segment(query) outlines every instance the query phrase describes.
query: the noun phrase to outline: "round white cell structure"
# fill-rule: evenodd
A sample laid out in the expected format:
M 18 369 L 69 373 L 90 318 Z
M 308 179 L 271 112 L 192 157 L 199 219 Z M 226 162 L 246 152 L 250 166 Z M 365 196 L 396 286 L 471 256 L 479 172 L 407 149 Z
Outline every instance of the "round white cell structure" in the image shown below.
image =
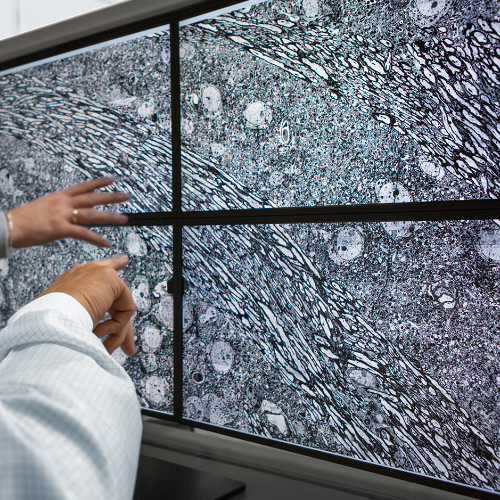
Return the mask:
M 146 256 L 147 252 L 147 247 L 145 241 L 134 231 L 130 231 L 126 237 L 126 242 L 125 242 L 128 254 L 133 256 L 142 257 Z
M 217 425 L 224 425 L 230 421 L 230 418 L 225 407 L 223 400 L 216 395 L 211 393 L 203 398 L 203 402 L 204 401 L 208 419 L 212 424 Z
M 226 342 L 220 341 L 214 343 L 211 349 L 210 353 L 210 357 L 212 364 L 214 368 L 218 373 L 225 374 L 229 372 L 231 368 L 234 358 L 234 352 L 232 347 Z
M 149 323 L 143 327 L 143 331 L 141 336 L 142 344 L 142 350 L 147 353 L 151 353 L 157 351 L 163 339 L 162 335 L 161 330 L 154 325 Z
M 144 386 L 144 392 L 146 397 L 152 402 L 156 404 L 160 403 L 165 399 L 166 393 L 166 389 L 165 385 L 164 380 L 157 376 L 153 375 L 145 378 L 143 382 Z
M 143 312 L 149 310 L 151 304 L 149 288 L 149 283 L 146 277 L 142 275 L 138 275 L 134 280 L 131 287 L 131 292 L 135 302 L 138 311 Z
M 411 221 L 389 221 L 387 222 L 381 222 L 381 224 L 384 229 L 391 237 L 396 238 L 404 237 L 410 235 L 410 229 L 415 223 Z
M 282 172 L 277 171 L 273 172 L 272 172 L 269 179 L 269 183 L 274 187 L 278 187 L 278 186 L 282 185 L 283 179 L 284 176 Z
M 184 409 L 185 417 L 196 420 L 202 420 L 204 413 L 202 400 L 198 397 L 194 396 L 190 396 L 184 403 Z
M 124 354 L 120 347 L 118 347 L 111 355 L 111 357 L 117 361 L 120 365 L 123 365 L 127 359 L 127 355 Z
M 440 166 L 431 160 L 427 159 L 423 159 L 419 161 L 419 165 L 421 169 L 425 174 L 438 180 L 441 180 L 445 174 L 445 170 Z
M 195 53 L 195 48 L 193 44 L 189 43 L 181 43 L 179 49 L 179 56 L 181 59 L 190 60 L 194 57 Z
M 222 111 L 222 97 L 220 92 L 218 88 L 212 85 L 208 85 L 202 89 L 201 98 L 202 104 L 205 110 L 211 115 L 219 115 Z
M 424 16 L 429 17 L 433 17 L 438 15 L 446 8 L 447 4 L 447 0 L 416 0 L 416 7 L 419 13 Z
M 377 387 L 377 380 L 375 376 L 367 370 L 361 369 L 349 370 L 349 376 L 353 381 L 362 386 L 371 387 Z
M 302 6 L 306 17 L 311 18 L 312 18 L 316 17 L 319 13 L 319 4 L 318 0 L 302 0 Z
M 210 306 L 206 308 L 206 310 L 199 316 L 199 320 L 201 324 L 205 324 L 208 322 L 215 322 L 217 318 L 217 312 L 215 308 L 211 306 Z
M 150 101 L 145 101 L 141 103 L 138 107 L 137 111 L 139 116 L 146 118 L 150 116 L 154 113 L 155 109 L 155 104 L 153 100 L 148 100 Z
M 192 120 L 186 119 L 182 118 L 184 119 L 181 119 L 181 130 L 183 134 L 188 135 L 192 134 L 194 130 L 194 124 Z
M 173 330 L 173 296 L 167 295 L 161 299 L 159 303 L 155 307 L 154 313 L 156 317 L 164 327 L 168 330 Z
M 338 234 L 336 242 L 336 253 L 343 261 L 350 261 L 362 254 L 364 247 L 364 237 L 357 229 L 350 227 L 342 229 Z
M 484 229 L 480 232 L 478 244 L 478 249 L 481 255 L 486 259 L 492 260 L 496 262 L 500 262 L 500 229 Z
M 224 154 L 226 149 L 224 145 L 219 143 L 211 143 L 210 146 L 210 151 L 212 156 L 216 157 L 220 157 Z
M 246 120 L 248 128 L 255 128 L 262 129 L 267 128 L 272 120 L 272 110 L 267 105 L 260 101 L 256 101 L 249 104 L 246 108 L 244 112 L 244 117 Z
M 381 203 L 405 203 L 413 201 L 411 195 L 409 192 L 401 183 L 395 182 L 390 181 L 381 185 L 378 182 L 376 188 L 377 197 Z

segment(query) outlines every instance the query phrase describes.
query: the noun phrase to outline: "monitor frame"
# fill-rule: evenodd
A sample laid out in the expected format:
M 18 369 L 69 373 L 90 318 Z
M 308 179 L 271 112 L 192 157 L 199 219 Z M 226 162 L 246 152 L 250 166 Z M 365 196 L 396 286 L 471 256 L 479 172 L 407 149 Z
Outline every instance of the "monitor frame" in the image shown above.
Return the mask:
M 480 200 L 406 203 L 402 204 L 372 204 L 366 205 L 260 209 L 183 212 L 181 205 L 181 168 L 179 22 L 241 3 L 233 0 L 215 0 L 208 2 L 189 0 L 171 0 L 166 4 L 160 0 L 131 1 L 10 38 L 0 42 L 0 72 L 42 60 L 142 31 L 169 24 L 171 37 L 172 138 L 172 211 L 163 213 L 130 213 L 129 226 L 159 226 L 168 225 L 173 227 L 174 313 L 174 415 L 143 408 L 145 415 L 277 448 L 438 489 L 477 498 L 500 498 L 500 494 L 471 486 L 410 472 L 294 444 L 188 419 L 183 416 L 183 385 L 182 281 L 179 277 L 182 269 L 182 227 L 196 225 L 272 224 L 279 223 L 400 221 L 443 220 L 476 220 L 500 218 L 500 200 Z

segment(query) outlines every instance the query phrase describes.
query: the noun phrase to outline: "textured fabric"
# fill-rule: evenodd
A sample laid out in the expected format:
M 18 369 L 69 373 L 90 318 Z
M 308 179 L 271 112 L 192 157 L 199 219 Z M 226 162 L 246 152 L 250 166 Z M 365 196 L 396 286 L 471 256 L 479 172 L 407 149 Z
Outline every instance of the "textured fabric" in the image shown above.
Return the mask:
M 93 335 L 91 317 L 78 301 L 66 294 L 54 293 L 37 299 L 17 312 L 0 333 L 0 500 L 57 500 L 61 499 L 110 500 L 127 500 L 132 498 L 138 459 L 142 427 L 138 402 L 133 384 L 124 370 L 107 352 L 98 338 Z
M 8 234 L 7 223 L 3 211 L 0 214 L 0 258 L 7 258 L 10 254 L 10 248 L 8 242 Z

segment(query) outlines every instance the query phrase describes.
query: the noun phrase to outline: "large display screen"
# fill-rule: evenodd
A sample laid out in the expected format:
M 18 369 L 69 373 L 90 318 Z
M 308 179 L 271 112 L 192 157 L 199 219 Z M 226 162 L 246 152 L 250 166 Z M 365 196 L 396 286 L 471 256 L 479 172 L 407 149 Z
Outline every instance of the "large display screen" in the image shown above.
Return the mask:
M 108 41 L 0 72 L 0 210 L 4 210 L 86 179 L 113 174 L 116 189 L 130 192 L 132 199 L 117 209 L 131 213 L 131 226 L 98 228 L 114 245 L 107 251 L 76 241 L 16 251 L 10 259 L 0 261 L 0 312 L 4 321 L 73 264 L 125 251 L 131 260 L 122 273 L 138 305 L 135 320 L 137 355 L 127 358 L 118 350 L 114 355 L 134 380 L 142 408 L 158 416 L 263 443 L 469 494 L 500 493 L 500 216 L 500 78 L 500 13 L 496 2 L 460 0 L 273 0 L 246 2 L 215 11 L 216 3 L 173 14 L 171 19 L 140 21 L 131 35 L 101 34 Z
M 228 208 L 321 206 L 330 205 L 492 198 L 500 196 L 498 106 L 500 32 L 496 1 L 455 2 L 446 0 L 374 1 L 273 0 L 259 3 L 251 2 L 181 23 L 180 45 L 183 160 L 183 209 L 188 210 L 212 210 Z M 242 191 L 257 197 L 244 203 L 234 195 Z
M 408 234 L 395 236 L 388 223 L 203 226 L 185 227 L 183 234 L 183 275 L 187 283 L 183 301 L 184 327 L 184 414 L 186 418 L 435 477 L 495 490 L 500 489 L 499 414 L 500 293 L 496 284 L 500 277 L 500 228 L 492 221 L 407 222 Z

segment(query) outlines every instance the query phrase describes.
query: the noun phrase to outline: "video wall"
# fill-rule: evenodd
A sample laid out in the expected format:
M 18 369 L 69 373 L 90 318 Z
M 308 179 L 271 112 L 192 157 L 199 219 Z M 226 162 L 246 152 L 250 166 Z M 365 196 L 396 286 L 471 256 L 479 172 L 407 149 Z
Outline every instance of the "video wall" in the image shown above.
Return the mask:
M 198 15 L 182 12 L 165 25 L 0 73 L 0 208 L 4 210 L 85 179 L 113 174 L 117 189 L 132 193 L 131 200 L 117 209 L 131 214 L 131 226 L 98 229 L 114 243 L 111 251 L 67 241 L 15 252 L 9 260 L 0 261 L 2 322 L 46 287 L 56 276 L 76 263 L 125 252 L 132 260 L 122 273 L 136 300 L 137 355 L 127 358 L 118 349 L 113 356 L 133 378 L 143 410 L 176 421 L 331 459 L 351 457 L 353 466 L 385 466 L 376 472 L 408 471 L 407 479 L 421 481 L 434 478 L 461 485 L 467 495 L 500 493 L 500 208 L 500 193 L 500 20 L 498 6 L 485 0 L 393 1 L 275 0 L 240 4 Z M 424 221 L 410 214 L 431 202 L 456 202 L 461 218 L 438 211 Z M 467 216 L 467 208 L 489 199 L 499 215 Z M 389 210 L 374 221 L 373 208 L 395 203 L 409 215 L 405 221 Z M 183 277 L 182 297 L 174 297 L 171 279 Z M 357 208 L 349 217 L 336 217 L 336 209 Z M 174 329 L 174 309 L 182 316 Z M 311 216 L 311 207 L 326 209 Z

